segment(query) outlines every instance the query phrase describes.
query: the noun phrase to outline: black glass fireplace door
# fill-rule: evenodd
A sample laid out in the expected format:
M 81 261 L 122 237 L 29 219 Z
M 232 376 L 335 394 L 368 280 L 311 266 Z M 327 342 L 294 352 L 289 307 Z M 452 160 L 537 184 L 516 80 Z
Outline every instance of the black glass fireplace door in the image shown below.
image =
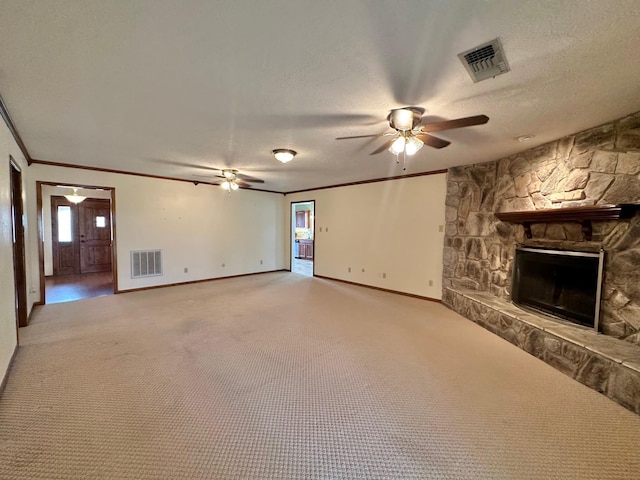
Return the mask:
M 604 252 L 581 252 L 532 248 L 517 248 L 515 256 L 512 289 L 511 295 L 513 302 L 524 307 L 529 307 L 586 326 L 597 328 L 599 317 L 602 274 Z

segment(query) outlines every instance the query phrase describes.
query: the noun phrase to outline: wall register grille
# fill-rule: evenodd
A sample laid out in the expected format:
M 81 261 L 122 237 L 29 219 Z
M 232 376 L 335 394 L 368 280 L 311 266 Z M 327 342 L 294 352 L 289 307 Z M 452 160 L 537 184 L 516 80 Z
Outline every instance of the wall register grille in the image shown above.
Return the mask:
M 139 278 L 155 276 L 162 276 L 162 250 L 145 250 L 143 251 L 131 251 L 131 278 Z

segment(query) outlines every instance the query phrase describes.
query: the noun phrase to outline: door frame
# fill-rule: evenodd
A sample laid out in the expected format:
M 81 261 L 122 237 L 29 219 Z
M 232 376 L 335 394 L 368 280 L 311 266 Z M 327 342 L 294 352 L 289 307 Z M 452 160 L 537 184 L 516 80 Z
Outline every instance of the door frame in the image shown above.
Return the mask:
M 25 253 L 26 255 L 24 228 L 24 208 L 22 182 L 22 171 L 19 165 L 15 161 L 11 155 L 9 158 L 10 182 L 10 201 L 12 212 L 11 216 L 12 228 L 12 239 L 15 305 L 16 319 L 16 337 L 17 341 L 19 328 L 28 325 L 27 304 L 26 262 Z
M 106 186 L 92 185 L 61 182 L 56 182 L 36 181 L 38 241 L 39 284 L 41 304 L 46 304 L 46 291 L 45 280 L 44 257 L 44 232 L 43 205 L 42 186 L 58 186 L 62 184 L 66 186 L 87 189 L 110 191 L 111 241 L 112 272 L 114 294 L 119 292 L 118 285 L 116 234 L 116 207 L 115 188 Z
M 298 201 L 291 201 L 289 209 L 290 220 L 289 225 L 290 229 L 289 240 L 289 271 L 292 271 L 293 255 L 293 248 L 295 233 L 295 226 L 294 205 L 298 204 L 311 203 L 313 204 L 313 214 L 314 218 L 313 225 L 313 238 L 314 242 L 313 247 L 312 276 L 315 276 L 316 254 L 317 250 L 316 237 L 316 202 L 314 198 L 310 200 Z

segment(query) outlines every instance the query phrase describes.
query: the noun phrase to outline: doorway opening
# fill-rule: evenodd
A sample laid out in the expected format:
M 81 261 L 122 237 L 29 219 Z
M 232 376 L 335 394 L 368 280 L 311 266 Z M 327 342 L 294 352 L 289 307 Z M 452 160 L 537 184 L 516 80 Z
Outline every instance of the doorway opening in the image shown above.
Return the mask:
M 315 201 L 310 200 L 308 201 L 291 203 L 291 272 L 307 276 L 314 276 L 315 244 Z
M 15 296 L 16 328 L 16 337 L 18 334 L 18 327 L 26 326 L 28 321 L 27 312 L 27 297 L 25 253 L 22 190 L 22 174 L 20 169 L 11 156 L 10 158 L 10 178 L 11 200 L 11 210 L 13 257 L 14 280 Z
M 43 303 L 47 304 L 64 302 L 105 295 L 110 295 L 117 291 L 114 196 L 115 192 L 113 188 L 81 185 L 62 185 L 39 182 L 38 194 L 40 241 L 41 290 L 43 294 Z M 74 202 L 68 198 L 74 188 L 78 190 L 77 194 L 85 198 L 81 202 Z

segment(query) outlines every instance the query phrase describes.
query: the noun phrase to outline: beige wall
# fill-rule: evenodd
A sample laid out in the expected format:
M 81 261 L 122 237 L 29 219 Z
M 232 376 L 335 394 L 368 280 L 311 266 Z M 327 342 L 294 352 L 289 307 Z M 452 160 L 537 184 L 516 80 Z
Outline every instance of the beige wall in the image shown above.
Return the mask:
M 22 172 L 23 188 L 23 201 L 25 197 L 27 164 L 24 158 L 5 123 L 0 120 L 0 287 L 0 382 L 4 376 L 16 345 L 15 289 L 14 284 L 13 253 L 13 236 L 11 208 L 10 173 L 10 157 L 11 155 Z M 26 251 L 26 261 L 30 262 L 30 252 Z M 25 228 L 25 240 L 31 234 Z M 31 309 L 30 301 L 27 308 Z M 24 204 L 26 212 L 27 201 Z M 32 281 L 28 277 L 27 282 Z
M 35 164 L 29 167 L 29 197 L 36 198 L 36 180 L 62 184 L 72 183 L 115 188 L 118 288 L 122 290 L 272 270 L 284 268 L 282 228 L 283 214 L 282 195 L 241 189 L 230 196 L 220 188 L 203 184 L 196 186 L 191 183 Z M 164 275 L 139 279 L 131 279 L 130 250 L 162 249 Z M 30 226 L 35 230 L 37 214 L 35 206 L 31 205 L 28 213 Z M 39 269 L 37 258 L 29 264 L 37 280 Z M 37 253 L 37 242 L 34 238 L 28 248 Z
M 291 202 L 315 199 L 315 274 L 437 299 L 441 299 L 442 258 L 445 216 L 446 173 L 382 182 L 312 191 L 285 196 L 286 212 L 291 212 Z M 288 218 L 284 226 L 285 230 L 284 239 L 290 239 Z M 285 247 L 288 266 L 290 241 L 286 240 Z

